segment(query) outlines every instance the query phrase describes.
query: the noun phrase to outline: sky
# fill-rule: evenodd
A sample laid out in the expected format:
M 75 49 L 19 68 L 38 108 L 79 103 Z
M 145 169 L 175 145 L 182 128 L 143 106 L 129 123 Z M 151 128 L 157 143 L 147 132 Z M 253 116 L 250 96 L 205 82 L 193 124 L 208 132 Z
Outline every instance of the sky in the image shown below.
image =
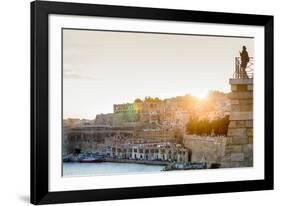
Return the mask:
M 163 99 L 187 94 L 191 94 L 195 96 L 202 97 L 207 94 L 209 90 L 217 90 L 225 92 L 230 92 L 230 87 L 228 82 L 234 71 L 234 63 L 235 57 L 239 55 L 243 45 L 245 45 L 250 56 L 254 57 L 254 39 L 248 38 L 205 36 L 188 35 L 160 34 L 107 31 L 79 30 L 63 29 L 63 118 L 81 118 L 94 119 L 97 114 L 113 113 L 113 104 L 132 102 L 137 98 L 143 98 L 147 96 L 156 97 Z

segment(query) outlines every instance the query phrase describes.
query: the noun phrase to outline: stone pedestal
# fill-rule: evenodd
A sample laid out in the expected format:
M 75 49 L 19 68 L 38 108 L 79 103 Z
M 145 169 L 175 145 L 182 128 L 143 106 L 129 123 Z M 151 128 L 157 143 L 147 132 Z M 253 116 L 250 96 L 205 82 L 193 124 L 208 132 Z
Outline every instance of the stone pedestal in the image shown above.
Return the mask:
M 231 86 L 231 90 L 230 97 L 231 103 L 230 124 L 229 122 L 228 132 L 225 150 L 225 155 L 221 163 L 221 167 L 229 168 L 230 167 L 249 167 L 253 166 L 253 79 L 230 79 L 229 82 Z

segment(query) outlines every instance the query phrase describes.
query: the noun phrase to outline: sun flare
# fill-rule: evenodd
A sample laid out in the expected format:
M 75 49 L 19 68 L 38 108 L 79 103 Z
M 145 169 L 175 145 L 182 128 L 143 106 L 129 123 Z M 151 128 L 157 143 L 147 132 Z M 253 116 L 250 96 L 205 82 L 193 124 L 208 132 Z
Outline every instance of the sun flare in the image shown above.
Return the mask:
M 207 92 L 197 92 L 199 93 L 195 93 L 192 95 L 199 99 L 203 99 L 207 97 L 208 96 Z

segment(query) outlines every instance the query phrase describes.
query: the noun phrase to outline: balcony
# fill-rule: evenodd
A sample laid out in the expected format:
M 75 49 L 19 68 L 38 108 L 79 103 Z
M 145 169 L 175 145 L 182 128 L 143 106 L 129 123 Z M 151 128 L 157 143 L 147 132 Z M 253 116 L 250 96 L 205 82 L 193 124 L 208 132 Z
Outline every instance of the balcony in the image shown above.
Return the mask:
M 249 57 L 249 61 L 245 70 L 241 68 L 241 59 L 240 57 L 236 57 L 235 60 L 235 71 L 233 75 L 233 78 L 236 79 L 253 79 L 253 69 L 254 61 L 253 57 Z

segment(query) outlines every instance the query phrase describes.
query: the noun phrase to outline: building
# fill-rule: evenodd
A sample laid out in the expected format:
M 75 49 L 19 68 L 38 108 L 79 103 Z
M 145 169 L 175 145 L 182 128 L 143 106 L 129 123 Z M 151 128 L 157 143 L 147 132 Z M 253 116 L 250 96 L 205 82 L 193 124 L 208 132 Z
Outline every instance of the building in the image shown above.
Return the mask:
M 181 146 L 183 145 L 173 143 L 165 142 L 167 143 L 141 144 L 130 144 L 114 145 L 107 150 L 107 156 L 110 156 L 111 158 L 120 159 L 141 160 L 158 161 L 181 162 L 188 162 L 188 150 L 185 148 Z
M 134 103 L 126 103 L 124 104 L 114 104 L 113 107 L 114 113 L 131 113 L 135 112 L 136 113 L 137 111 Z

